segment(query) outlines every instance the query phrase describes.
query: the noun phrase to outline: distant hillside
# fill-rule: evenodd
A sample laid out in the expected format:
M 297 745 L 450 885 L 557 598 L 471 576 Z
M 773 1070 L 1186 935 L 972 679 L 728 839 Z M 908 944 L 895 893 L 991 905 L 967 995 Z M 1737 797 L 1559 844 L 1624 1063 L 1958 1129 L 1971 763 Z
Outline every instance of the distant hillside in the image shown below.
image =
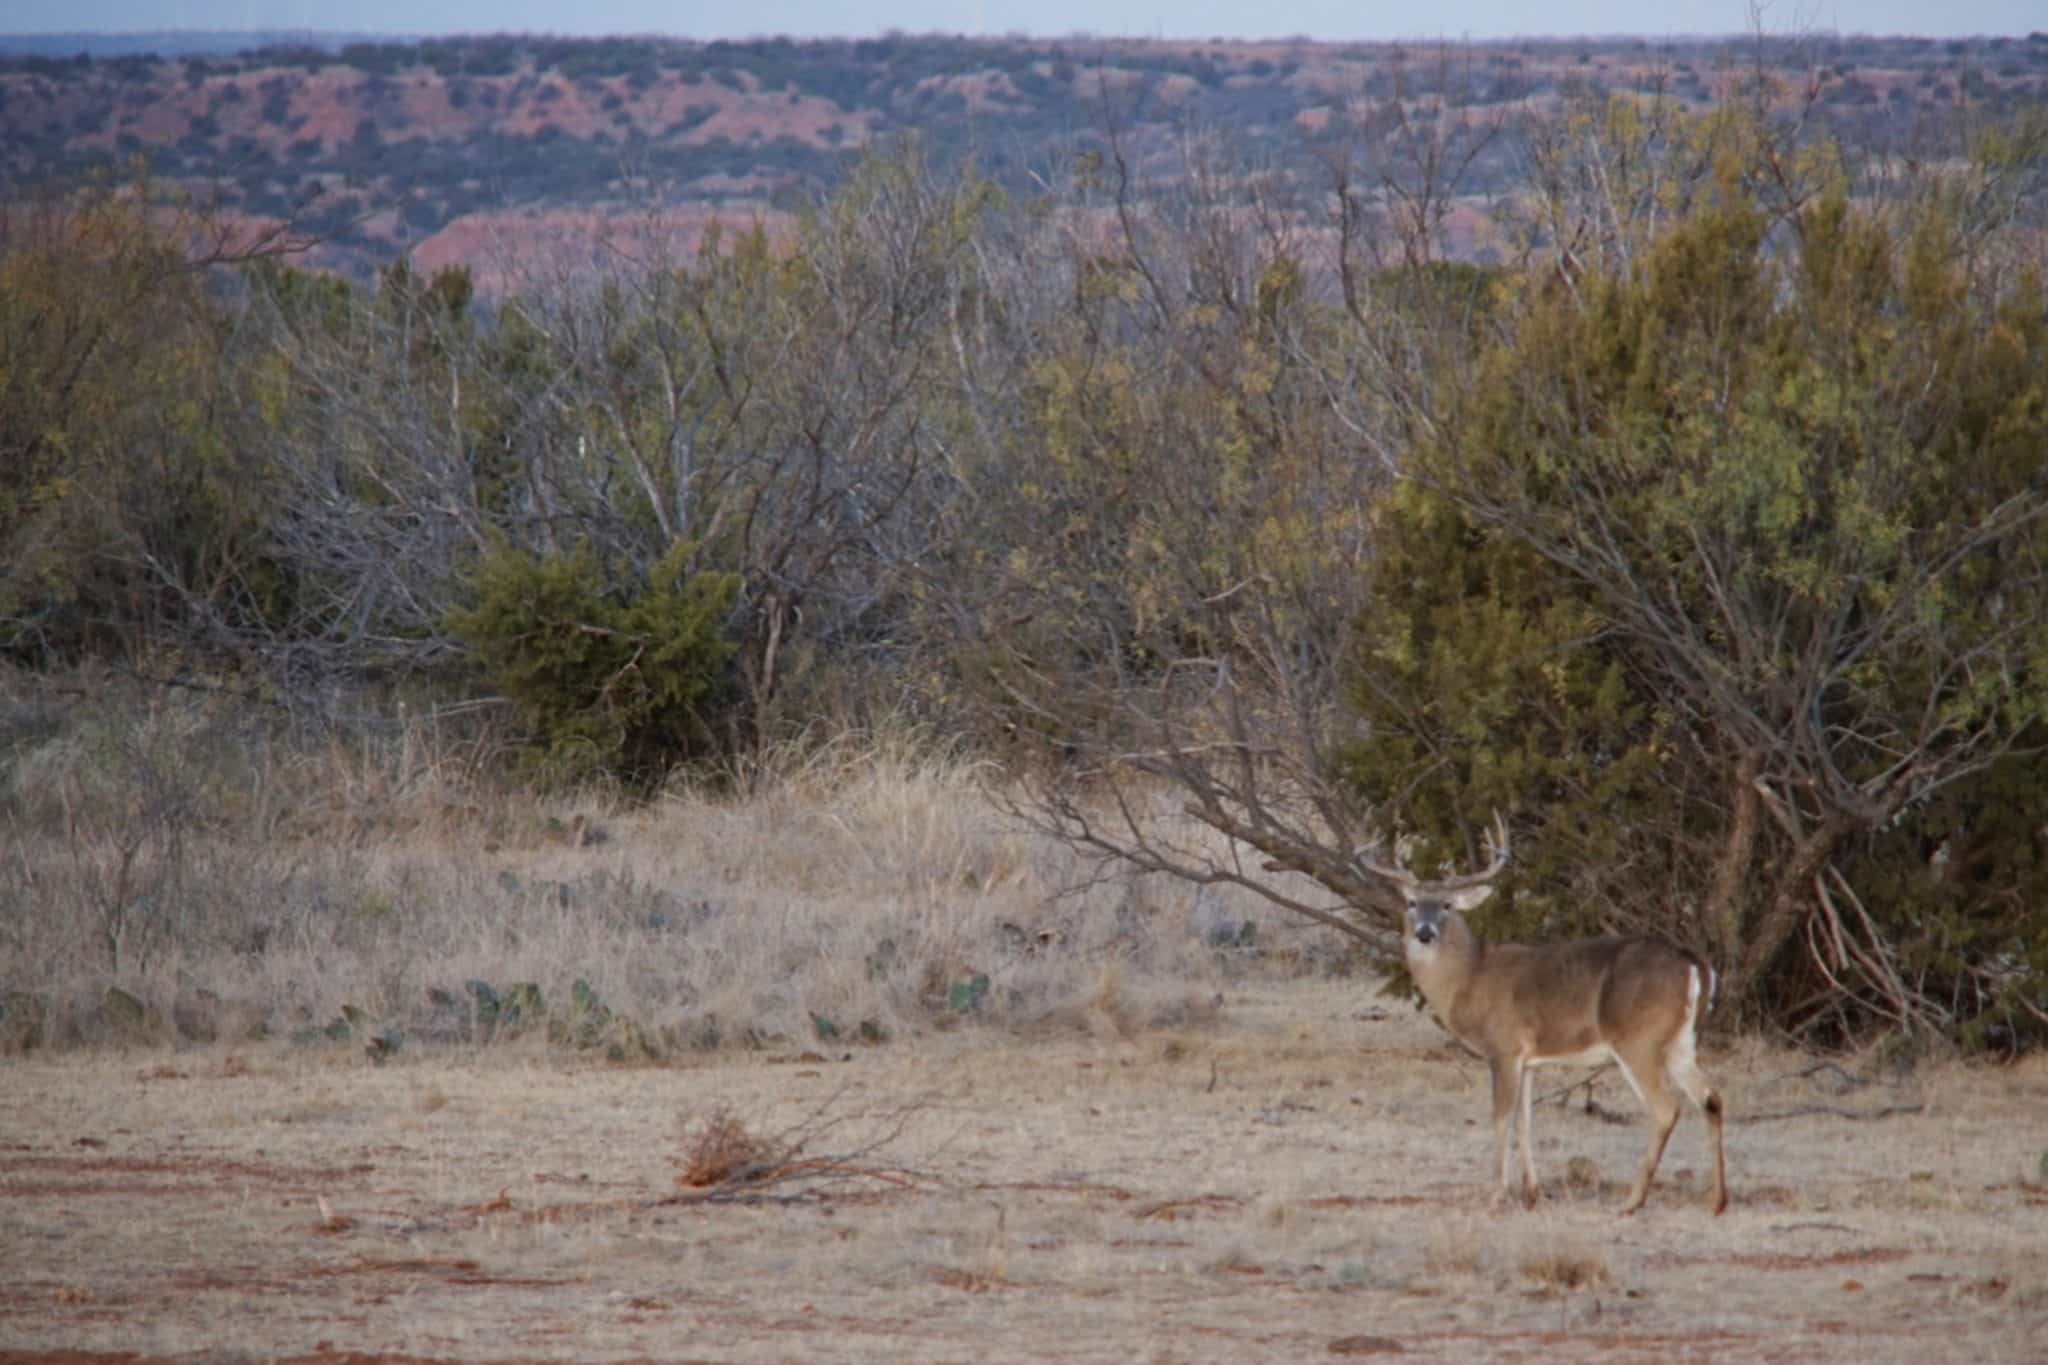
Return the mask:
M 95 59 L 140 55 L 170 57 L 231 55 L 268 47 L 291 45 L 336 49 L 349 43 L 383 41 L 378 34 L 283 30 L 221 31 L 174 30 L 125 33 L 94 33 L 90 32 L 15 34 L 0 33 L 0 56 L 31 56 L 68 59 L 83 55 Z
M 1753 41 L 1562 40 L 1431 48 L 1357 44 L 986 40 L 894 35 L 871 40 L 710 42 L 486 36 L 399 43 L 321 39 L 213 55 L 169 50 L 194 35 L 166 35 L 152 51 L 0 56 L 0 192 L 10 195 L 139 162 L 158 178 L 220 193 L 235 212 L 270 220 L 302 213 L 327 240 L 325 263 L 359 271 L 403 248 L 450 260 L 535 231 L 563 232 L 651 202 L 683 221 L 774 213 L 828 184 L 870 143 L 915 129 L 939 159 L 972 155 L 985 172 L 1012 184 L 1115 133 L 1141 175 L 1172 170 L 1185 129 L 1225 129 L 1252 157 L 1307 169 L 1319 137 L 1373 135 L 1371 111 L 1438 89 L 1476 116 L 1510 120 L 1588 93 L 1653 90 L 1702 107 L 1756 64 Z M 1764 58 L 1795 93 L 1810 87 L 1825 124 L 1864 145 L 1898 146 L 1962 104 L 1990 114 L 2048 101 L 2048 33 L 2027 38 L 1950 41 L 1829 37 L 1766 45 Z M 1480 157 L 1461 189 L 1481 194 L 1508 169 Z

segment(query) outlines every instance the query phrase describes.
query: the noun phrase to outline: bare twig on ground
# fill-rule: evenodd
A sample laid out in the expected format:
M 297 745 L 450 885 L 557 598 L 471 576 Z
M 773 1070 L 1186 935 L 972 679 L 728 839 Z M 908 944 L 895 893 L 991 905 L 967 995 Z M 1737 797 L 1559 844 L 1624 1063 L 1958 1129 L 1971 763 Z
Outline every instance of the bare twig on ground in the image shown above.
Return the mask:
M 829 1113 L 845 1091 L 842 1086 L 797 1123 L 775 1133 L 754 1133 L 741 1116 L 722 1106 L 697 1119 L 685 1113 L 677 1125 L 683 1149 L 676 1181 L 681 1193 L 656 1201 L 661 1205 L 711 1203 L 789 1202 L 820 1197 L 826 1187 L 858 1183 L 904 1188 L 936 1183 L 936 1177 L 882 1158 L 884 1151 L 900 1139 L 925 1106 L 917 1100 L 879 1116 L 882 1126 L 848 1151 L 832 1153 L 810 1151 L 822 1138 L 862 1115 Z
M 1628 1116 L 1600 1104 L 1594 1097 L 1592 1089 L 1593 1083 L 1613 1067 L 1611 1062 L 1595 1068 L 1569 1084 L 1537 1097 L 1536 1102 L 1543 1103 L 1556 1100 L 1560 1108 L 1564 1107 L 1573 1093 L 1582 1089 L 1586 1092 L 1584 1112 L 1607 1123 L 1624 1124 L 1630 1121 Z
M 1924 1112 L 1925 1105 L 1916 1103 L 1886 1106 L 1868 1111 L 1855 1111 L 1827 1105 L 1800 1106 L 1787 1109 L 1739 1115 L 1740 1122 L 1750 1125 L 1813 1116 L 1829 1116 L 1858 1121 L 1872 1121 Z
M 1882 1087 L 1894 1090 L 1900 1089 L 1905 1083 L 1902 1077 L 1889 1078 L 1872 1075 L 1857 1075 L 1833 1060 L 1818 1060 L 1808 1065 L 1775 1076 L 1765 1083 L 1767 1087 L 1773 1087 L 1787 1080 L 1812 1080 L 1817 1077 L 1826 1077 L 1832 1094 L 1840 1096 L 1873 1087 Z

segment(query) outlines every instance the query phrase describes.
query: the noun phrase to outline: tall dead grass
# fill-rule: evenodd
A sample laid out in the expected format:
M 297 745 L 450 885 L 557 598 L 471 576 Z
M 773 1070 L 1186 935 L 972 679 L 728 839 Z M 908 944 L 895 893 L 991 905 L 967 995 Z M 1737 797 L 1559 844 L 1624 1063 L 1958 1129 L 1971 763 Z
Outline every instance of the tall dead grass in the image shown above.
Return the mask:
M 779 1043 L 844 1047 L 953 1027 L 1130 1029 L 1200 1015 L 1229 965 L 1205 942 L 1175 887 L 1083 877 L 1069 853 L 1010 823 L 982 795 L 993 774 L 947 745 L 907 729 L 835 734 L 763 754 L 723 784 L 681 785 L 657 801 L 631 805 L 602 788 L 548 795 L 505 782 L 498 738 L 483 717 L 393 704 L 308 734 L 248 698 L 88 672 L 62 680 L 0 672 L 0 1000 L 35 998 L 35 1044 L 166 1040 L 252 1032 L 309 1035 L 349 1011 L 387 1036 L 478 1036 L 478 1003 L 530 982 L 558 1013 L 572 998 L 603 1011 L 613 1042 L 629 1021 L 637 1050 Z M 110 987 L 142 1004 L 142 1020 L 109 1017 Z

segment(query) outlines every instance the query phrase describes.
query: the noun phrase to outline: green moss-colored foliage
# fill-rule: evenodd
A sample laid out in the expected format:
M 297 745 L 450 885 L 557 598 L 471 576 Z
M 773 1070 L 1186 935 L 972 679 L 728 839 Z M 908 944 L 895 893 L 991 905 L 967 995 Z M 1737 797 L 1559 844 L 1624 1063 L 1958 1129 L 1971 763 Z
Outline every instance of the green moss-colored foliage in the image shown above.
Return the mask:
M 2044 1040 L 2041 1012 L 2048 996 L 2048 852 L 2036 833 L 2048 825 L 2048 791 L 2044 793 L 2039 760 L 2031 754 L 2007 759 L 1976 780 L 1945 793 L 1912 810 L 1886 838 L 1861 841 L 1839 862 L 1847 882 L 1860 889 L 1865 907 L 1895 929 L 1902 967 L 1914 979 L 1937 983 L 1953 999 L 1958 1040 L 1971 1050 L 2013 1053 Z
M 203 215 L 149 205 L 145 188 L 101 184 L 72 196 L 17 205 L 0 216 L 0 651 L 33 663 L 137 645 L 155 623 L 189 612 L 237 614 L 248 604 L 230 593 L 206 600 L 231 567 L 258 561 L 267 481 L 230 439 L 228 386 L 219 339 L 223 312 L 184 263 L 182 232 L 198 235 L 209 225 Z
M 1568 937 L 1600 932 L 1614 907 L 1586 875 L 1643 852 L 1630 846 L 1659 803 L 1667 799 L 1668 717 L 1643 689 L 1631 685 L 1622 651 L 1603 639 L 1599 612 L 1577 595 L 1559 591 L 1523 545 L 1477 530 L 1442 494 L 1408 483 L 1386 498 L 1379 531 L 1383 591 L 1375 598 L 1350 692 L 1353 705 L 1373 723 L 1369 738 L 1350 747 L 1341 760 L 1349 779 L 1376 810 L 1400 811 L 1416 845 L 1413 865 L 1426 874 L 1435 863 L 1477 865 L 1473 840 L 1491 810 L 1514 813 L 1521 835 L 1509 891 L 1486 909 L 1487 932 L 1499 937 Z
M 1885 213 L 1826 193 L 1779 226 L 1753 181 L 1731 166 L 1631 262 L 1523 296 L 1415 448 L 1415 482 L 1380 505 L 1380 587 L 1351 695 L 1368 728 L 1347 757 L 1352 781 L 1421 836 L 1418 858 L 1465 861 L 1490 808 L 1512 812 L 1521 835 L 1511 893 L 1488 913 L 1498 934 L 1644 929 L 1695 949 L 1719 967 L 1739 1008 L 1833 1036 L 1867 1023 L 1911 1023 L 2015 1042 L 2048 995 L 2037 937 L 2043 792 L 2035 752 L 2048 711 L 2048 484 L 2048 311 L 2032 276 L 1976 269 L 1964 230 L 1939 196 Z
M 714 754 L 721 734 L 720 709 L 728 701 L 726 672 L 734 650 L 722 631 L 740 585 L 736 576 L 712 571 L 685 572 L 690 547 L 679 543 L 651 567 L 644 580 L 635 580 L 582 544 L 568 553 L 544 557 L 503 543 L 478 562 L 474 574 L 477 605 L 451 614 L 449 626 L 474 652 L 487 680 L 518 707 L 546 772 L 563 778 L 610 774 L 638 787 L 656 782 L 674 765 Z

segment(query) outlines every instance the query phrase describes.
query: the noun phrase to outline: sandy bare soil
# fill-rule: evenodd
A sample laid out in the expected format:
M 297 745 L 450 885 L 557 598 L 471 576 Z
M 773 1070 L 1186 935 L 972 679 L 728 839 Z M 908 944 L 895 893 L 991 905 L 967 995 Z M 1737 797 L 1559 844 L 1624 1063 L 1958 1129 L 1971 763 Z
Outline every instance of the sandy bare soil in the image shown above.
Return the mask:
M 2048 1359 L 2048 1189 L 2035 1182 L 2048 1136 L 2048 1067 L 1923 1069 L 1894 1083 L 1853 1083 L 1849 1072 L 1751 1044 L 1706 1056 L 1729 1097 L 1732 1210 L 1716 1221 L 1700 1208 L 1705 1127 L 1688 1113 L 1643 1215 L 1613 1217 L 1644 1140 L 1633 1099 L 1611 1074 L 1592 1093 L 1626 1123 L 1551 1101 L 1535 1119 L 1545 1199 L 1536 1212 L 1490 1213 L 1483 1067 L 1449 1048 L 1429 1021 L 1354 984 L 1290 983 L 1233 989 L 1214 1023 L 1172 1035 L 1031 1040 L 971 1031 L 846 1053 L 722 1055 L 689 1068 L 620 1070 L 538 1050 L 404 1054 L 374 1067 L 358 1051 L 275 1048 L 87 1055 L 0 1063 L 0 1360 L 48 1352 L 523 1359 L 1250 1361 L 1400 1353 L 1423 1360 L 2014 1361 Z M 806 1148 L 757 1196 L 677 1186 L 690 1135 L 722 1112 L 759 1137 L 801 1130 Z

